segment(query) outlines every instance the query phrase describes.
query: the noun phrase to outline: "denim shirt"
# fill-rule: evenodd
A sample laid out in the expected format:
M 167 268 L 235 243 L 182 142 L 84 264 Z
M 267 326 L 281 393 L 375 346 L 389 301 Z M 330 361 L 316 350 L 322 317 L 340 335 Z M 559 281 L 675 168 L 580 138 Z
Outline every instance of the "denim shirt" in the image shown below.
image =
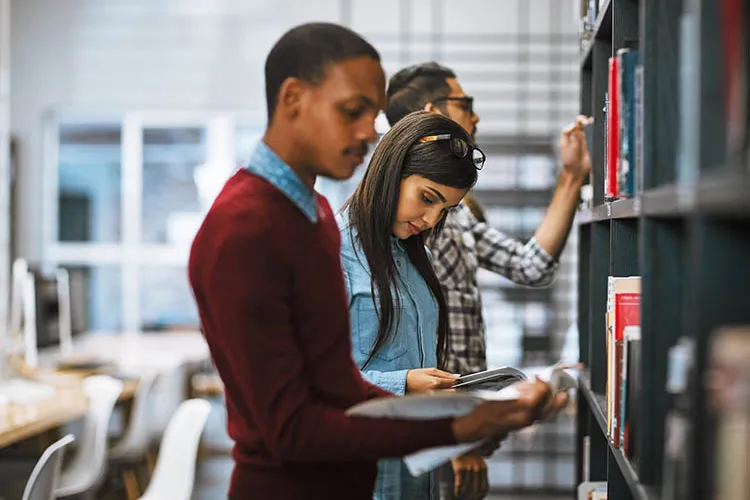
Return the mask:
M 399 319 L 397 331 L 381 348 L 362 372 L 364 378 L 374 384 L 397 395 L 404 395 L 407 371 L 411 369 L 437 366 L 437 342 L 438 306 L 427 284 L 411 262 L 400 239 L 392 236 L 392 248 L 398 274 L 398 288 L 400 307 L 394 319 Z M 337 215 L 337 222 L 342 235 L 341 257 L 349 301 L 353 356 L 360 369 L 367 360 L 377 335 L 379 322 L 373 302 L 371 273 L 365 256 L 349 229 L 347 212 Z M 378 475 L 375 491 L 375 500 L 428 499 L 437 494 L 430 473 L 414 478 L 407 470 L 400 459 L 378 461 Z
M 317 223 L 319 208 L 315 191 L 306 186 L 296 173 L 272 150 L 261 140 L 255 145 L 249 161 L 246 166 L 247 170 L 263 178 L 288 197 L 311 222 Z

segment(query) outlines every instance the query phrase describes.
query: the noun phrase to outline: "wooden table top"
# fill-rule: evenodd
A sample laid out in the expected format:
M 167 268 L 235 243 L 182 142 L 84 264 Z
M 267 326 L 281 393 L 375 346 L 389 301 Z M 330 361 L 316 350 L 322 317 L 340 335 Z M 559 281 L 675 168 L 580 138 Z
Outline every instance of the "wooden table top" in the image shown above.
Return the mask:
M 82 385 L 83 378 L 93 374 L 79 371 L 30 370 L 26 369 L 24 374 L 27 378 L 47 384 L 56 388 L 53 396 L 42 400 L 26 403 L 0 403 L 0 448 L 41 434 L 84 416 L 87 410 L 88 404 Z M 138 384 L 138 379 L 126 379 L 117 402 L 123 403 L 133 399 Z
M 0 403 L 0 448 L 38 435 L 84 416 L 87 409 L 87 399 L 81 388 L 80 384 L 60 384 L 55 387 L 55 394 L 51 397 L 42 400 L 26 403 Z

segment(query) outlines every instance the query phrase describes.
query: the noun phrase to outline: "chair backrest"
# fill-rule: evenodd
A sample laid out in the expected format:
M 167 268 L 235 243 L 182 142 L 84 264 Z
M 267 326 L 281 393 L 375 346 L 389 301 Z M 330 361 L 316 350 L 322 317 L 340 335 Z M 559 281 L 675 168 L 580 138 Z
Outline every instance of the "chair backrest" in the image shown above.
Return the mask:
M 120 380 L 104 375 L 96 375 L 86 378 L 83 382 L 84 390 L 88 398 L 88 409 L 84 422 L 79 446 L 76 454 L 70 465 L 62 471 L 60 485 L 57 492 L 57 496 L 66 496 L 86 492 L 97 488 L 103 480 L 106 474 L 108 453 L 107 440 L 107 433 L 110 419 L 116 402 L 122 390 L 123 384 Z
M 161 441 L 165 431 L 175 413 L 188 396 L 189 373 L 187 363 L 180 359 L 172 365 L 168 365 L 161 368 L 159 378 L 154 389 L 154 393 L 152 413 L 151 432 L 152 439 L 155 443 Z
M 68 434 L 48 447 L 43 453 L 33 469 L 27 482 L 23 493 L 22 500 L 54 500 L 54 493 L 59 478 L 64 448 L 69 444 L 75 440 L 73 434 Z
M 197 453 L 201 435 L 210 411 L 210 403 L 202 399 L 192 399 L 183 402 L 170 420 L 162 440 L 156 465 L 151 481 L 144 495 L 140 500 L 153 500 L 169 498 L 171 500 L 190 500 L 194 484 L 194 478 Z
M 156 372 L 147 372 L 140 376 L 133 401 L 128 422 L 122 437 L 110 451 L 110 458 L 117 460 L 135 460 L 145 455 L 152 440 L 151 428 L 151 419 L 153 400 L 152 396 L 154 383 L 158 377 Z

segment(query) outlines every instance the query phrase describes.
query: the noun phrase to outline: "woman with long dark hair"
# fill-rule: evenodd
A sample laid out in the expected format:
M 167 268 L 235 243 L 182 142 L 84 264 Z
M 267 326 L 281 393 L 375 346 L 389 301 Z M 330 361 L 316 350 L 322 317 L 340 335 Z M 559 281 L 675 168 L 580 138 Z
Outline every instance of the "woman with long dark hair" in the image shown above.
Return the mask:
M 338 216 L 342 237 L 342 262 L 348 291 L 352 332 L 353 355 L 365 379 L 396 394 L 447 388 L 453 386 L 456 375 L 440 370 L 445 360 L 448 337 L 448 315 L 440 284 L 433 271 L 425 245 L 425 238 L 431 231 L 439 231 L 444 215 L 461 200 L 475 183 L 486 158 L 462 127 L 450 119 L 432 112 L 416 112 L 400 120 L 380 141 L 359 186 Z M 375 500 L 407 499 L 422 500 L 436 497 L 435 484 L 428 475 L 412 478 L 399 460 L 380 461 Z M 473 484 L 473 492 L 486 492 L 486 468 L 483 484 Z

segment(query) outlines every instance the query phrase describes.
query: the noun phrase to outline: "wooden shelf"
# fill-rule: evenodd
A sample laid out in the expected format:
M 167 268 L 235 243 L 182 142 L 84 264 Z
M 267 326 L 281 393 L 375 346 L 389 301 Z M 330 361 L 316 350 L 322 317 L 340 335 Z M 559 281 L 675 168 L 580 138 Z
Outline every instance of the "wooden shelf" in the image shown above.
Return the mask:
M 582 371 L 579 376 L 579 389 L 587 400 L 590 410 L 600 429 L 604 435 L 605 439 L 623 477 L 628 485 L 632 495 L 635 500 L 659 500 L 658 492 L 654 488 L 646 487 L 640 483 L 637 472 L 628 458 L 623 454 L 621 449 L 614 447 L 609 438 L 608 433 L 606 415 L 604 409 L 606 406 L 606 396 L 595 393 L 591 388 L 588 372 Z

